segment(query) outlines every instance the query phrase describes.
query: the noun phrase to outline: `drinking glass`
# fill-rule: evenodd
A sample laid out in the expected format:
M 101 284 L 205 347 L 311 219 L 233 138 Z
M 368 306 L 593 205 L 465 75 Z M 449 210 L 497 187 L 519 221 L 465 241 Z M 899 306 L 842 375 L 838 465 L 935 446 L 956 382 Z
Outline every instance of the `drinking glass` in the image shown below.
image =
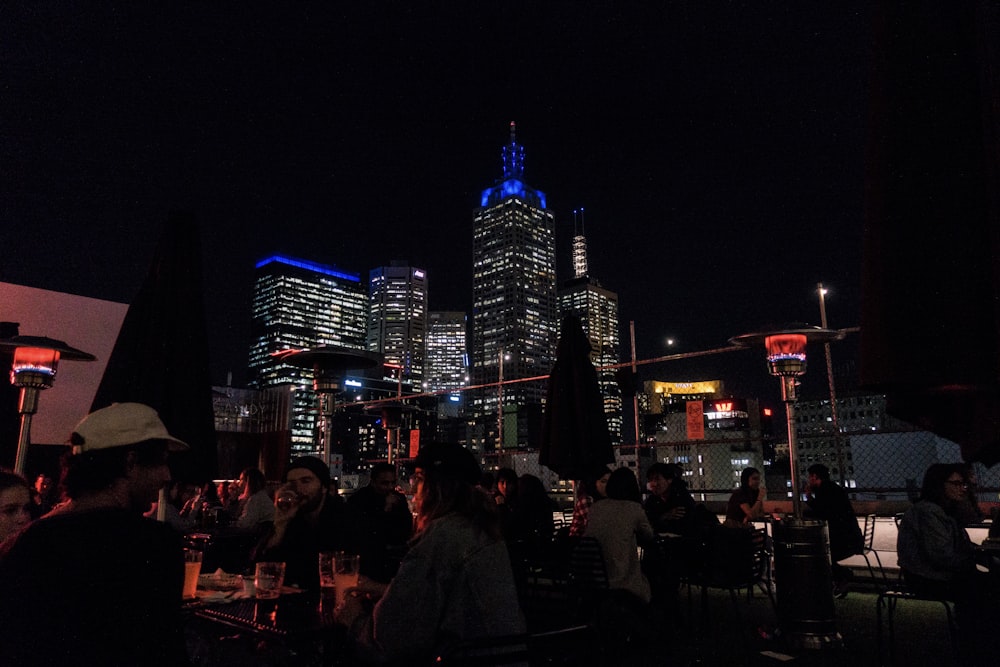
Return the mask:
M 182 595 L 184 599 L 192 599 L 196 597 L 196 592 L 203 556 L 202 552 L 194 549 L 185 548 L 184 553 L 185 569 Z
M 260 562 L 256 564 L 255 581 L 256 596 L 260 599 L 273 599 L 279 596 L 283 583 L 285 571 L 285 562 Z
M 356 554 L 351 554 L 344 552 L 335 552 L 334 557 L 334 580 L 336 603 L 338 607 L 344 603 L 348 589 L 358 587 L 359 573 L 360 556 Z
M 321 592 L 324 596 L 332 596 L 335 588 L 335 560 L 336 552 L 320 552 L 318 556 L 319 577 Z

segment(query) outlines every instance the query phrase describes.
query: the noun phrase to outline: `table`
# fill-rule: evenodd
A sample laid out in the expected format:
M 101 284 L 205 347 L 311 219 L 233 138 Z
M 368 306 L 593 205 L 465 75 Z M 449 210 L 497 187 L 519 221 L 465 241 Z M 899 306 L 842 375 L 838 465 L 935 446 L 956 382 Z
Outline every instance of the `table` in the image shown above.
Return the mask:
M 188 641 L 193 663 L 207 667 L 223 664 L 236 664 L 233 654 L 248 653 L 247 664 L 254 664 L 254 655 L 260 663 L 262 657 L 268 657 L 263 664 L 285 664 L 305 667 L 350 664 L 349 645 L 343 628 L 335 624 L 332 599 L 321 599 L 316 593 L 296 592 L 285 594 L 270 600 L 248 598 L 219 603 L 194 603 L 189 606 Z

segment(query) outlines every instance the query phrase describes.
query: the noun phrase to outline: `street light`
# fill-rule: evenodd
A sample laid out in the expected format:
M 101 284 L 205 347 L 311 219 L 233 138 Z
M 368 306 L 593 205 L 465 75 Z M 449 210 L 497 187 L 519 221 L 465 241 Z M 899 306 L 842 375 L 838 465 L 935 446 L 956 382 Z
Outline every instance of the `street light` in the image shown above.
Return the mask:
M 503 448 L 503 423 L 504 419 L 503 406 L 504 361 L 510 359 L 509 355 L 505 354 L 503 346 L 500 346 L 498 353 L 498 382 L 497 389 L 498 395 L 497 434 L 497 449 L 499 453 Z
M 21 424 L 14 469 L 17 474 L 24 475 L 27 450 L 30 443 L 30 430 L 33 414 L 37 412 L 39 391 L 52 387 L 60 359 L 69 360 L 92 361 L 96 359 L 93 355 L 71 347 L 64 342 L 44 337 L 30 336 L 16 336 L 8 339 L 0 340 L 0 348 L 13 349 L 13 359 L 11 371 L 11 383 L 20 388 L 19 412 Z
M 832 365 L 832 358 L 830 342 L 825 340 L 824 346 L 828 384 L 829 388 L 832 424 L 834 435 L 834 442 L 841 485 L 847 486 L 847 473 L 843 453 L 842 439 L 840 432 L 834 379 Z M 820 310 L 821 324 L 822 329 L 827 329 L 827 318 L 825 304 L 825 297 L 828 292 L 822 283 L 817 283 Z

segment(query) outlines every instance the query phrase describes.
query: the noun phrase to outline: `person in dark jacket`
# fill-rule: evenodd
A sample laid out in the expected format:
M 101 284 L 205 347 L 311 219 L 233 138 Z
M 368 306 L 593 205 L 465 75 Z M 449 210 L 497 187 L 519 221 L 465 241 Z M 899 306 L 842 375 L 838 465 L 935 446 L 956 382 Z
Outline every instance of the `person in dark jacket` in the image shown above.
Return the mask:
M 61 482 L 68 502 L 36 521 L 9 542 L 0 558 L 0 665 L 144 665 L 168 667 L 187 664 L 181 609 L 184 563 L 181 538 L 170 526 L 142 516 L 170 480 L 167 452 L 188 449 L 187 445 L 170 435 L 153 408 L 139 403 L 118 403 L 90 414 L 76 426 L 70 440 L 73 450 L 64 457 Z
M 837 562 L 862 552 L 864 544 L 863 536 L 851 503 L 845 490 L 830 479 L 829 469 L 824 464 L 814 464 L 808 468 L 807 503 L 808 509 L 805 516 L 826 521 L 828 526 L 834 590 L 835 595 L 842 598 L 846 596 L 850 570 Z
M 397 473 L 394 464 L 381 462 L 372 467 L 370 483 L 352 494 L 346 503 L 359 530 L 360 573 L 371 579 L 382 582 L 388 582 L 396 572 L 412 532 L 413 518 L 404 495 L 396 491 Z
M 318 457 L 304 456 L 291 461 L 285 475 L 285 484 L 276 491 L 274 521 L 253 554 L 254 562 L 278 561 L 286 563 L 285 583 L 314 591 L 319 591 L 318 553 L 322 551 L 346 550 L 357 554 L 356 529 L 341 498 L 330 493 L 331 482 L 327 465 Z
M 677 464 L 655 463 L 647 470 L 647 478 L 650 494 L 646 499 L 643 506 L 648 518 L 655 531 L 662 533 L 666 532 L 684 536 L 692 535 L 695 531 L 695 510 L 696 504 L 683 479 L 683 470 Z

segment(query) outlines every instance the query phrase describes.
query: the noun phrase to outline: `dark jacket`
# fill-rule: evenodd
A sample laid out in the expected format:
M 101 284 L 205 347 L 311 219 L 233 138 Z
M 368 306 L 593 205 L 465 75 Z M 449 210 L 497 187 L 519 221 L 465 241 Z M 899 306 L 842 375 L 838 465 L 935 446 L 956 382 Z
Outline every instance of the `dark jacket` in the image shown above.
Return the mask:
M 273 534 L 273 525 L 264 535 L 253 555 L 253 562 L 286 562 L 285 585 L 294 585 L 307 590 L 319 590 L 318 555 L 321 551 L 343 550 L 357 553 L 358 544 L 356 527 L 351 520 L 344 501 L 334 496 L 327 496 L 322 509 L 314 523 L 304 514 L 297 515 L 288 523 L 282 542 L 270 548 L 264 547 Z
M 169 526 L 121 509 L 111 508 L 58 514 L 38 520 L 7 545 L 0 561 L 0 665 L 137 665 L 170 666 L 187 664 L 181 616 L 181 600 L 184 566 L 180 536 Z
M 807 516 L 824 520 L 828 525 L 832 562 L 836 562 L 862 552 L 864 539 L 851 503 L 845 490 L 834 482 L 827 480 L 814 490 L 812 495 L 806 502 L 808 506 Z
M 346 503 L 352 515 L 352 520 L 358 527 L 358 545 L 360 558 L 360 573 L 368 577 L 383 582 L 388 582 L 396 572 L 408 541 L 412 534 L 413 517 L 408 507 L 406 497 L 395 491 L 390 492 L 398 499 L 389 511 L 385 511 L 385 497 L 380 495 L 370 486 L 366 486 L 353 493 Z

